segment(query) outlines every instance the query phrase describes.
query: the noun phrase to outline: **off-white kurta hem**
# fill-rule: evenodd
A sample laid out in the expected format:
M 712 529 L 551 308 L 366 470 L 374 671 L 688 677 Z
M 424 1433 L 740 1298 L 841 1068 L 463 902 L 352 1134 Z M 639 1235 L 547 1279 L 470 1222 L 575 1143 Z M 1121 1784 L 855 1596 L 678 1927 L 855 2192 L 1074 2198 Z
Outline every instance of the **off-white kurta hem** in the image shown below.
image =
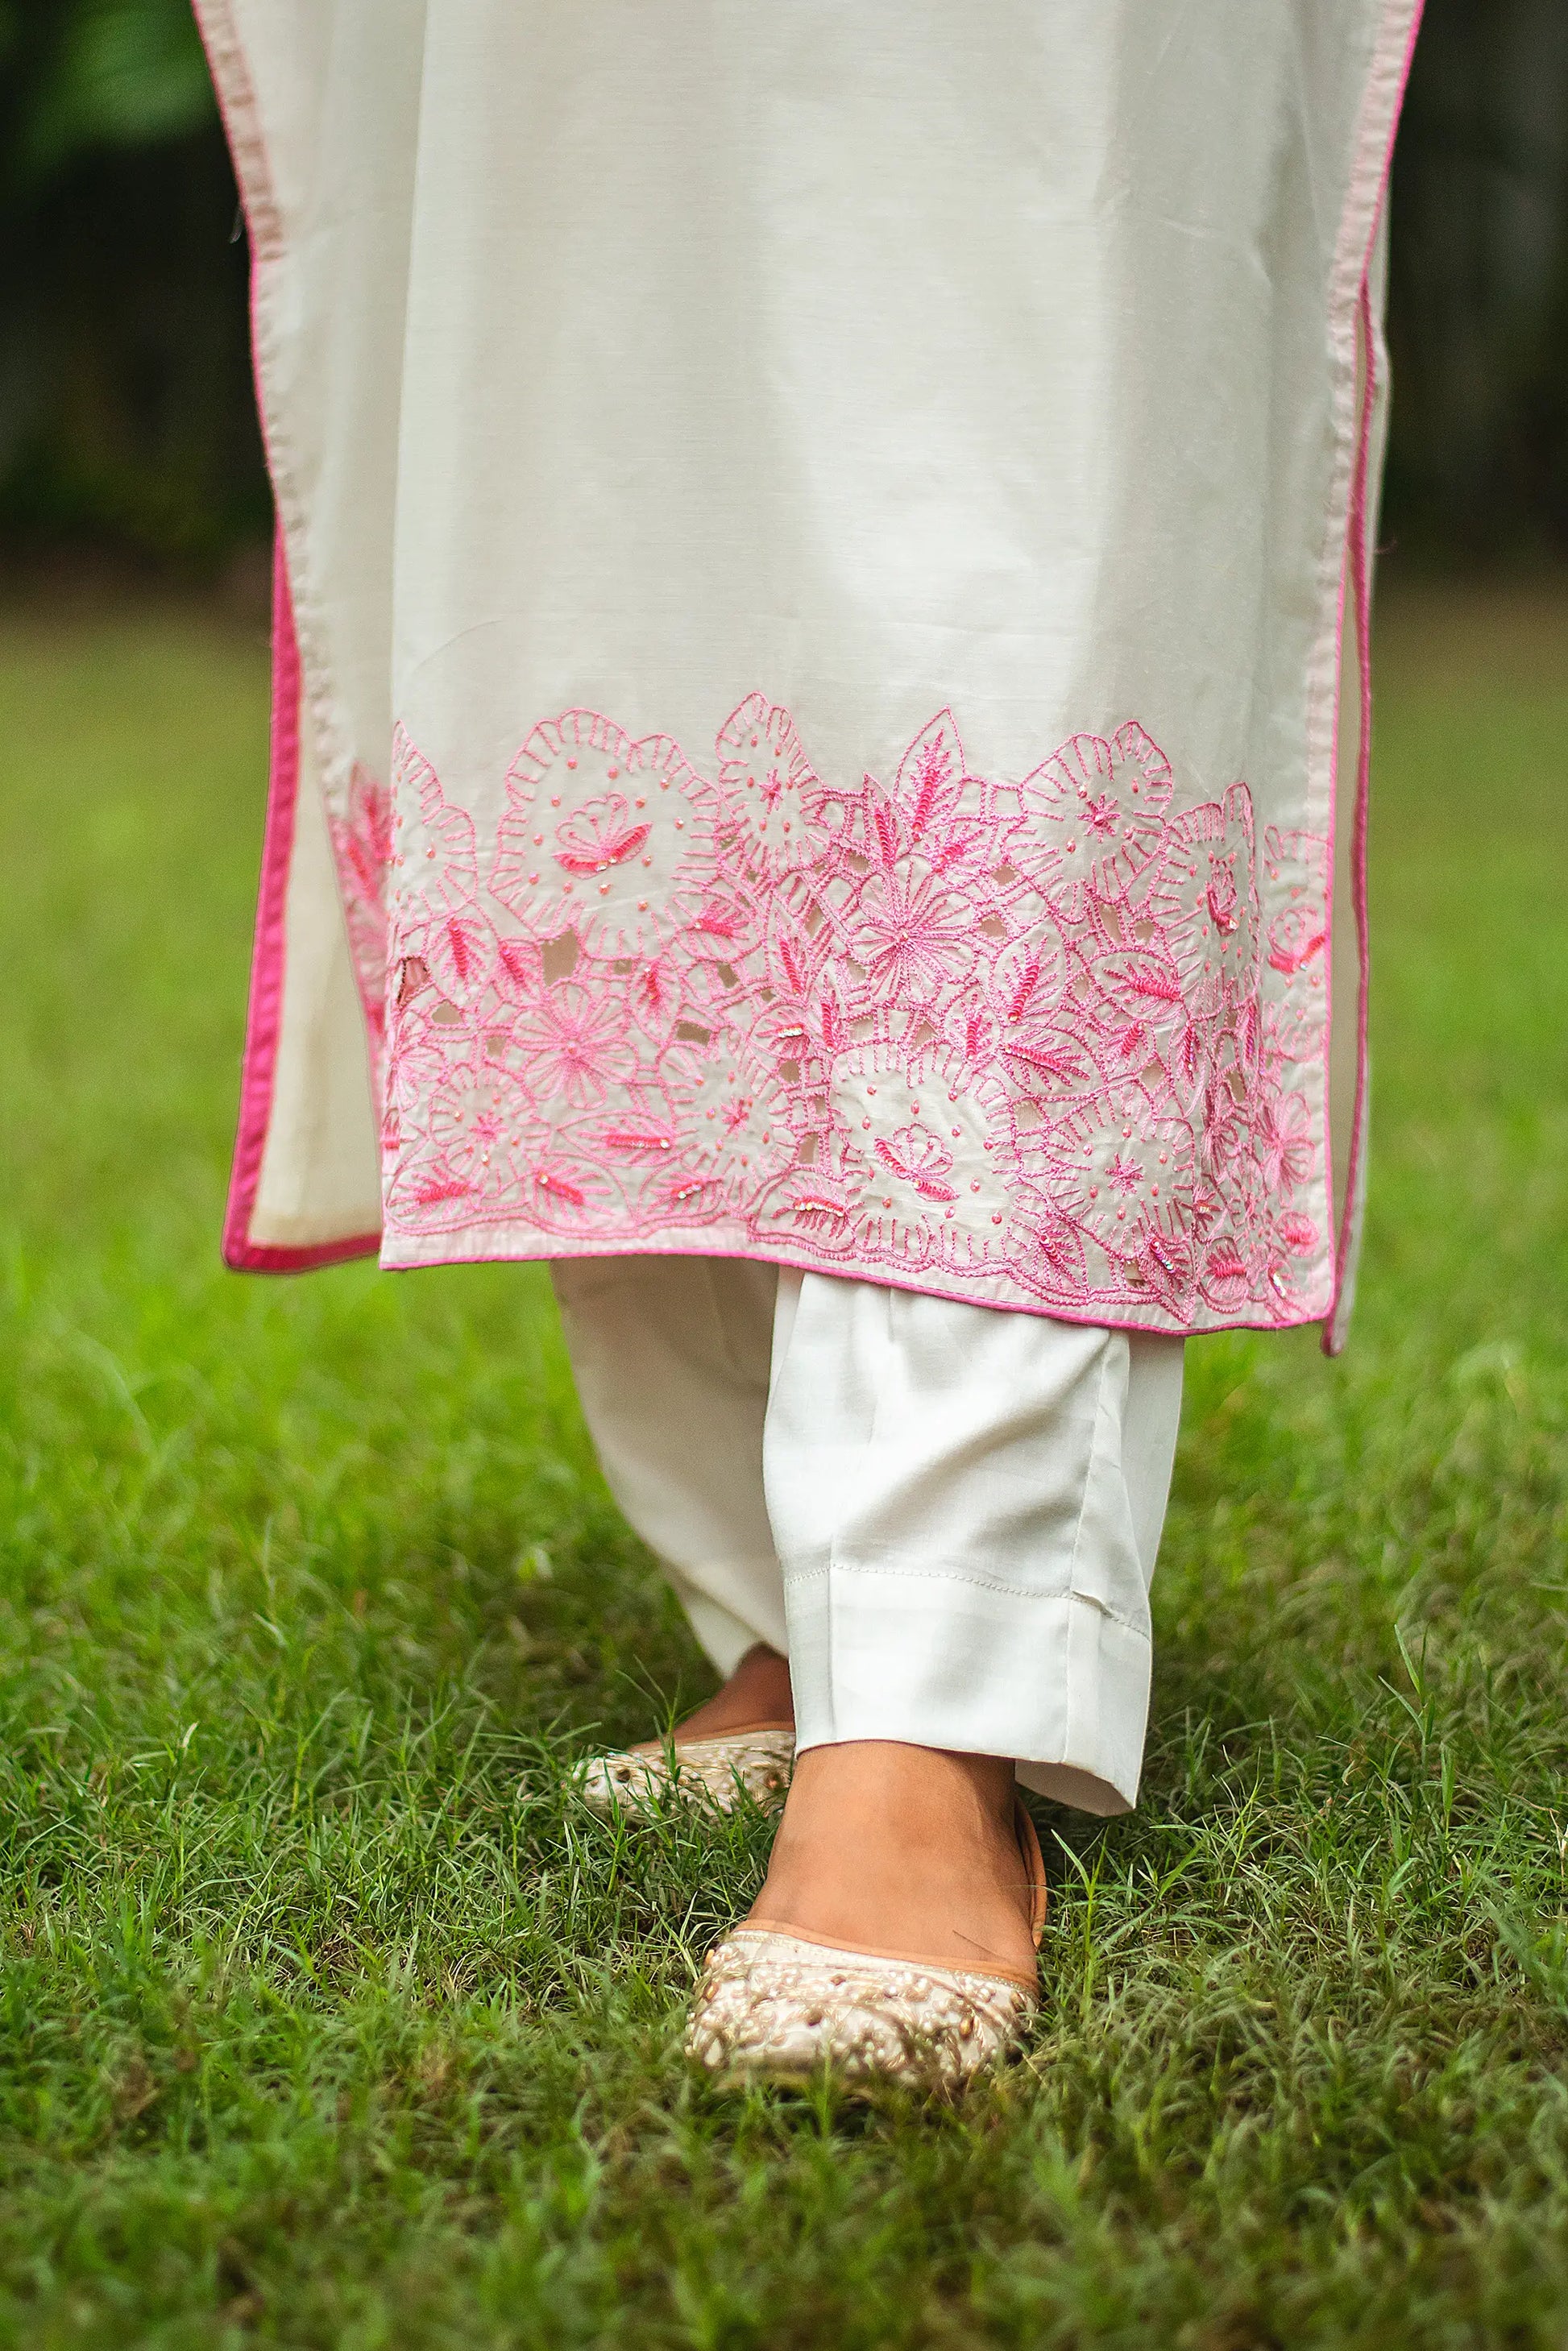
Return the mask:
M 1084 1322 L 1172 1332 L 1332 1319 L 1349 1299 L 1365 1091 L 1354 1078 L 1365 972 L 1337 987 L 1365 784 L 1364 636 L 1380 435 L 1379 221 L 1418 0 L 923 1 L 904 9 L 489 5 L 446 0 L 201 0 L 252 226 L 258 374 L 282 528 L 274 789 L 228 1250 L 232 1262 L 284 1268 L 379 1245 L 384 1264 L 668 1251 L 747 1258 Z

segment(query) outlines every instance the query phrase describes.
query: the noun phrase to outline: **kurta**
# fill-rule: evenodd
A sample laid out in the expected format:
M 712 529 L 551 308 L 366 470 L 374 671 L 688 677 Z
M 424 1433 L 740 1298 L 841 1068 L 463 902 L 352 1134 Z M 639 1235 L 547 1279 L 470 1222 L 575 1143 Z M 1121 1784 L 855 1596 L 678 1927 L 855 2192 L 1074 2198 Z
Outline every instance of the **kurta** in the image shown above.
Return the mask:
M 279 518 L 273 775 L 227 1255 L 235 1265 L 293 1268 L 377 1248 L 386 1266 L 666 1250 L 751 1258 L 1074 1320 L 1171 1332 L 1344 1321 L 1365 1153 L 1361 857 L 1367 765 L 1366 621 L 1383 389 L 1380 242 L 1389 156 L 1420 0 L 913 0 L 899 8 L 742 0 L 200 0 L 250 222 L 258 382 Z

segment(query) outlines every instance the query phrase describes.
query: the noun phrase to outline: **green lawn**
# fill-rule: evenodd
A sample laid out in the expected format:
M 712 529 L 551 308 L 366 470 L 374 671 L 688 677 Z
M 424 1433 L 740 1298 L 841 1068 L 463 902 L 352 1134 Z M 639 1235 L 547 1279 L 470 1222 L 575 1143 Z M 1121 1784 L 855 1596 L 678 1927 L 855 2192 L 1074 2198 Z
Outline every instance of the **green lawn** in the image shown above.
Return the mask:
M 562 1792 L 562 1758 L 707 1687 L 692 1643 L 599 1482 L 574 1406 L 543 1275 L 501 1268 L 386 1278 L 361 1267 L 283 1282 L 225 1275 L 216 1259 L 261 811 L 266 675 L 258 644 L 182 613 L 0 621 L 6 871 L 0 1057 L 4 1108 L 0 1807 L 8 1895 L 0 1932 L 0 2341 L 35 2346 L 1147 2346 L 1150 2350 L 1568 2345 L 1568 1719 L 1563 1677 L 1568 1503 L 1568 602 L 1406 602 L 1386 624 L 1375 843 L 1376 1114 L 1370 1243 L 1352 1350 L 1329 1366 L 1310 1336 L 1197 1344 L 1156 1602 L 1160 1647 L 1144 1807 L 1108 1828 L 1042 1809 L 1055 1885 L 1044 2023 L 1024 2066 L 957 2108 L 719 2098 L 686 2074 L 677 2033 L 695 1965 L 758 1880 L 767 1830 L 684 1817 L 630 1837 L 595 1823 Z

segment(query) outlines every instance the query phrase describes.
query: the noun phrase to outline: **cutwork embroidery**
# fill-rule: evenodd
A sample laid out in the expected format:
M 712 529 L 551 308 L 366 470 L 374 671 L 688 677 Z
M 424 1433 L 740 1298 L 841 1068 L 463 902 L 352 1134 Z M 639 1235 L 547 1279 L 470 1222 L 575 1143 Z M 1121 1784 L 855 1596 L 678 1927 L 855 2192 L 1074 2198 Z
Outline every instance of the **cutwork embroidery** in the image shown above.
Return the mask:
M 346 822 L 333 827 L 357 967 L 375 1031 L 385 973 L 387 1223 L 408 1243 L 501 1223 L 540 1239 L 631 1246 L 663 1237 L 1010 1302 L 1184 1326 L 1209 1319 L 1299 1320 L 1327 1289 L 1325 1240 L 1299 1196 L 1315 1196 L 1320 1146 L 1310 1102 L 1291 1080 L 1322 1051 L 1326 841 L 1270 830 L 1262 846 L 1273 919 L 1262 929 L 1249 789 L 1177 810 L 1172 765 L 1139 725 L 1071 738 L 1016 786 L 971 775 L 952 715 L 944 711 L 914 740 L 890 786 L 831 787 L 814 770 L 789 713 L 754 694 L 723 725 L 710 776 L 665 735 L 634 739 L 605 716 L 578 709 L 536 726 L 510 768 L 493 859 L 483 868 L 475 825 L 400 731 L 391 798 L 357 774 Z

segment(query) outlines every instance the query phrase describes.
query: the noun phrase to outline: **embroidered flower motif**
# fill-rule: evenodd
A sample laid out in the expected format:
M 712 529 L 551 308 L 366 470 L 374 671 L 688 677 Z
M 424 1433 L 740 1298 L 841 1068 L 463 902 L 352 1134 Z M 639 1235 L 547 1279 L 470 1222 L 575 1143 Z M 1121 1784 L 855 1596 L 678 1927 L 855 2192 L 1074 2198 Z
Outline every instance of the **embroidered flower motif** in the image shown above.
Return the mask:
M 1006 1094 L 999 1081 L 964 1069 L 955 1059 L 937 1053 L 911 1068 L 895 1050 L 865 1048 L 845 1056 L 833 1072 L 831 1102 L 839 1142 L 838 1165 L 854 1196 L 854 1215 L 866 1245 L 904 1264 L 1004 1258 L 1013 1203 L 1009 1180 L 1014 1164 Z
M 1018 860 L 1036 885 L 1076 916 L 1083 912 L 1086 896 L 1139 898 L 1146 888 L 1164 850 L 1166 815 L 1174 791 L 1170 764 L 1141 726 L 1128 723 L 1109 740 L 1088 735 L 1076 736 L 1025 779 L 1020 789 L 1021 806 L 1031 821 Z
M 1223 1082 L 1211 1082 L 1205 1092 L 1202 1151 L 1203 1165 L 1221 1190 L 1225 1190 L 1248 1157 L 1252 1134 L 1241 1104 Z
M 1061 929 L 1052 920 L 1037 916 L 1021 935 L 1012 938 L 996 956 L 990 973 L 989 995 L 1005 1033 L 1055 1016 L 1065 982 L 1066 955 Z
M 874 1156 L 903 1184 L 912 1186 L 924 1200 L 946 1207 L 958 1197 L 955 1184 L 949 1180 L 954 1171 L 954 1156 L 933 1131 L 915 1123 L 887 1137 L 877 1137 L 873 1144 Z
M 854 1245 L 857 1231 L 855 1210 L 857 1189 L 845 1181 L 830 1157 L 821 1169 L 813 1164 L 798 1167 L 761 1207 L 752 1221 L 752 1232 L 775 1246 L 800 1245 L 826 1261 L 845 1255 Z
M 573 1236 L 592 1232 L 600 1220 L 618 1211 L 617 1194 L 603 1170 L 554 1141 L 542 1144 L 520 1169 L 520 1190 L 528 1218 L 547 1233 Z
M 497 949 L 494 930 L 477 905 L 477 853 L 473 819 L 447 802 L 434 770 L 401 730 L 394 736 L 392 843 L 388 955 L 403 971 L 415 959 L 431 980 L 459 1003 L 480 992 L 488 978 Z
M 1317 909 L 1304 905 L 1292 905 L 1282 910 L 1270 923 L 1269 934 L 1269 962 L 1271 968 L 1291 978 L 1326 950 L 1328 940 L 1327 923 Z
M 1255 1128 L 1258 1154 L 1267 1185 L 1288 1203 L 1297 1187 L 1310 1179 L 1316 1155 L 1310 1113 L 1304 1097 L 1297 1092 L 1262 1103 L 1258 1110 Z
M 1179 1228 L 1153 1226 L 1145 1229 L 1141 1250 L 1126 1266 L 1130 1286 L 1144 1289 L 1151 1299 L 1175 1319 L 1185 1322 L 1190 1310 L 1189 1298 L 1197 1259 L 1194 1234 Z
M 469 1000 L 486 986 L 495 968 L 499 948 L 491 925 L 477 913 L 442 913 L 436 914 L 420 934 L 419 945 L 433 980 L 457 1001 Z
M 936 1000 L 960 978 L 973 962 L 971 911 L 926 869 L 917 866 L 911 872 L 873 872 L 862 884 L 847 929 L 849 956 L 865 972 L 865 994 L 873 1002 L 925 1008 Z
M 942 1027 L 941 1036 L 967 1066 L 978 1070 L 989 1067 L 1003 1049 L 1007 1035 L 990 1003 L 974 988 L 967 989 L 948 1005 Z M 922 1038 L 922 1048 L 933 1040 Z
M 530 936 L 545 940 L 571 930 L 587 951 L 609 957 L 648 952 L 688 918 L 694 895 L 714 861 L 716 798 L 669 737 L 653 736 L 634 743 L 621 727 L 595 714 L 576 709 L 535 728 L 507 777 L 507 807 L 499 827 L 490 889 Z
M 718 778 L 726 795 L 726 830 L 733 828 L 763 873 L 777 877 L 810 864 L 828 844 L 832 803 L 807 758 L 789 712 L 754 693 L 726 721 L 717 737 Z
M 666 1042 L 685 1006 L 690 973 L 670 951 L 645 957 L 618 958 L 610 963 L 598 963 L 580 958 L 573 967 L 582 984 L 606 988 L 622 1001 L 630 1019 L 629 1038 L 634 1031 L 640 1058 L 645 1049 L 658 1050 Z
M 514 1180 L 511 1144 L 530 1109 L 509 1079 L 483 1068 L 457 1071 L 436 1089 L 431 1100 L 429 1131 L 443 1173 L 459 1178 L 467 1188 L 477 1191 L 491 1181 L 509 1186 Z
M 1244 783 L 1229 788 L 1223 800 L 1189 810 L 1176 823 L 1163 872 L 1150 899 L 1150 911 L 1165 932 L 1179 978 L 1183 1001 L 1199 1017 L 1209 1016 L 1253 991 L 1256 982 L 1258 911 L 1253 866 L 1253 829 L 1250 796 Z
M 1028 1025 L 1003 1032 L 1001 1049 L 1009 1078 L 1031 1104 L 1055 1110 L 1065 1103 L 1097 1094 L 1103 1085 L 1103 1072 L 1092 1051 L 1076 1029 Z
M 1244 1307 L 1253 1288 L 1247 1261 L 1232 1238 L 1226 1238 L 1214 1244 L 1204 1258 L 1200 1280 L 1203 1293 L 1208 1304 L 1221 1313 L 1233 1313 Z
M 614 1086 L 634 1075 L 636 1061 L 626 1037 L 623 1018 L 616 1002 L 571 981 L 547 988 L 514 1015 L 507 1029 L 507 1050 L 526 1074 L 529 1091 L 537 1099 L 577 1109 L 598 1107 Z
M 789 1094 L 764 1067 L 739 1065 L 725 1036 L 716 1033 L 704 1043 L 676 1040 L 662 1071 L 664 1097 L 670 1106 L 676 1145 L 669 1168 L 661 1172 L 653 1202 L 685 1209 L 685 1220 L 708 1217 L 738 1202 L 747 1210 L 795 1160 L 799 1146 Z
M 380 1139 L 391 1171 L 405 1173 L 431 1152 L 428 1135 L 430 1107 L 447 1077 L 451 1064 L 440 1050 L 429 1047 L 410 1020 L 398 1025 L 393 1050 L 387 1058 L 383 1086 Z
M 474 823 L 467 812 L 447 802 L 435 772 L 401 727 L 394 732 L 392 764 L 392 882 L 390 894 L 394 924 L 406 936 L 442 914 L 465 914 L 473 909 L 478 887 L 477 853 Z
M 1324 954 L 1329 940 L 1325 894 L 1330 843 L 1324 835 L 1269 826 L 1264 831 L 1264 876 L 1279 906 L 1269 925 L 1269 962 L 1271 968 L 1290 979 Z
M 908 842 L 942 873 L 981 860 L 993 845 L 994 828 L 985 821 L 986 789 L 982 783 L 969 775 L 958 728 L 951 712 L 944 710 L 921 732 L 901 760 L 892 792 Z
M 1101 1058 L 1109 1077 L 1137 1079 L 1156 1100 L 1168 1093 L 1177 1102 L 1191 1101 L 1207 1049 L 1203 1035 L 1196 1030 L 1173 959 L 1162 945 L 1095 950 L 1092 940 L 1078 956 L 1076 996 L 1083 1019 L 1101 1040 Z
M 1277 1219 L 1276 1229 L 1282 1245 L 1293 1255 L 1303 1256 L 1311 1254 L 1319 1245 L 1319 1230 L 1312 1219 L 1298 1212 L 1287 1211 Z
M 1150 1118 L 1147 1102 L 1134 1089 L 1098 1098 L 1071 1113 L 1060 1126 L 1041 1134 L 1026 1155 L 1026 1165 L 1040 1165 L 1041 1181 L 1063 1213 L 1071 1217 L 1104 1251 L 1116 1258 L 1138 1259 L 1155 1237 L 1181 1238 L 1191 1226 L 1196 1172 L 1192 1133 L 1183 1120 Z
M 1263 951 L 1246 786 L 1176 816 L 1169 762 L 1137 726 L 1072 738 L 1013 789 L 972 774 L 950 713 L 937 714 L 883 784 L 824 785 L 782 707 L 754 695 L 726 722 L 711 781 L 665 737 L 635 740 L 608 719 L 580 710 L 536 726 L 513 767 L 487 891 L 481 883 L 472 823 L 403 737 L 394 765 L 391 999 L 384 1123 L 389 1227 L 414 1236 L 503 1228 L 506 1242 L 638 1248 L 701 1227 L 704 1245 L 1092 1318 L 1185 1328 L 1204 1321 L 1300 1319 L 1330 1279 L 1313 1186 L 1321 1184 L 1322 920 L 1327 848 L 1315 835 L 1270 835 L 1269 950 Z M 367 799 L 345 890 L 386 834 Z
M 752 950 L 758 942 L 758 924 L 755 907 L 743 896 L 732 891 L 707 889 L 679 934 L 684 952 L 695 959 L 719 964 L 737 962 Z
M 1089 1280 L 1083 1232 L 1069 1217 L 1046 1207 L 1023 1214 L 1009 1262 L 1014 1276 L 1032 1293 L 1049 1302 L 1060 1303 L 1083 1294 Z
M 662 1168 L 671 1165 L 679 1149 L 680 1134 L 674 1122 L 645 1113 L 629 1113 L 605 1120 L 590 1136 L 595 1150 L 609 1159 L 635 1166 Z
M 347 817 L 331 816 L 330 822 L 333 842 L 350 903 L 382 908 L 392 854 L 392 809 L 390 792 L 357 761 L 351 770 Z

